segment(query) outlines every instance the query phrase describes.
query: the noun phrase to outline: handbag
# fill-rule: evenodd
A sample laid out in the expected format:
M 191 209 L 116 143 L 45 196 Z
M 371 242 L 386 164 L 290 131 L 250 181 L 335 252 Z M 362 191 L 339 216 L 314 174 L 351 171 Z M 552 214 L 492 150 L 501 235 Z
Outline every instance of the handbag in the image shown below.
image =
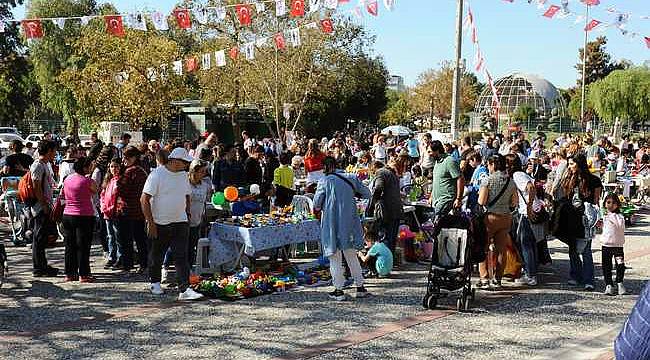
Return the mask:
M 58 223 L 62 221 L 63 214 L 65 207 L 65 198 L 63 190 L 63 188 L 60 193 L 57 197 L 54 203 L 52 210 L 50 214 L 50 218 L 53 222 Z
M 550 216 L 544 207 L 537 211 L 534 210 L 532 204 L 529 204 L 525 197 L 523 192 L 517 187 L 517 190 L 527 206 L 527 217 L 531 224 L 541 224 L 549 220 Z

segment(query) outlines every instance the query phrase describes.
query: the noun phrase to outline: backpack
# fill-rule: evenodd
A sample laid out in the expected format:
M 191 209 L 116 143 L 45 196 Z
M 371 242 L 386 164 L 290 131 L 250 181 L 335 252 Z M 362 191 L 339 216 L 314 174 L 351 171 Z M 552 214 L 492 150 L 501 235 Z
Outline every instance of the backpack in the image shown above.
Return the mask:
M 27 172 L 20 180 L 18 184 L 18 191 L 17 195 L 19 201 L 25 204 L 30 206 L 36 203 L 37 200 L 35 195 L 33 183 L 32 178 L 31 171 L 27 171 Z

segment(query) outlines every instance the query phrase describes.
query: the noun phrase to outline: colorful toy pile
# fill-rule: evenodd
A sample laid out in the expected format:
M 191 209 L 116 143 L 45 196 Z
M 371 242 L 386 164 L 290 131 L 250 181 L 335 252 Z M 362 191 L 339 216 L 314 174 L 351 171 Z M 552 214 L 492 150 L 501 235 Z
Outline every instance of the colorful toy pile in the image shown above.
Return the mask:
M 247 267 L 237 274 L 222 277 L 218 274 L 211 278 L 202 279 L 197 276 L 190 279 L 191 287 L 196 291 L 206 296 L 206 297 L 231 301 L 259 296 L 276 292 L 285 292 L 297 286 L 318 286 L 328 284 L 331 278 L 328 268 L 319 265 L 312 268 L 302 271 L 292 266 L 278 271 L 272 271 L 268 272 L 258 271 L 252 274 Z
M 289 224 L 297 224 L 307 220 L 311 220 L 313 217 L 302 214 L 296 214 L 284 212 L 273 212 L 270 214 L 247 214 L 243 216 L 234 216 L 228 221 L 224 221 L 238 226 L 249 228 L 254 228 L 268 226 L 273 226 Z

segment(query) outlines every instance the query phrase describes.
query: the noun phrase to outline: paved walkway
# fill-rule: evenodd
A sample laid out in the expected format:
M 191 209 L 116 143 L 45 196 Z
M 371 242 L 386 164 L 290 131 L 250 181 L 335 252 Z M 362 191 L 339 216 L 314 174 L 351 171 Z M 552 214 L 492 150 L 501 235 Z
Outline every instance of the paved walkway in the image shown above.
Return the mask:
M 175 294 L 169 293 L 161 298 L 148 294 L 145 278 L 133 275 L 122 277 L 101 269 L 100 248 L 94 248 L 93 264 L 98 284 L 64 283 L 62 277 L 54 279 L 35 279 L 30 276 L 30 251 L 26 248 L 8 248 L 12 273 L 8 283 L 0 291 L 0 358 L 29 359 L 91 358 L 96 359 L 173 359 L 177 358 L 208 359 L 470 359 L 611 359 L 611 344 L 650 273 L 650 241 L 650 216 L 644 215 L 640 224 L 628 229 L 626 256 L 629 269 L 626 274 L 626 284 L 632 295 L 613 297 L 602 296 L 602 281 L 597 282 L 597 292 L 589 293 L 567 286 L 568 258 L 566 246 L 556 241 L 550 243 L 554 265 L 542 268 L 541 285 L 531 289 L 517 288 L 509 283 L 502 292 L 478 292 L 472 312 L 461 314 L 452 310 L 453 302 L 442 302 L 446 309 L 425 312 L 421 306 L 424 287 L 425 266 L 414 266 L 387 279 L 369 279 L 368 289 L 374 294 L 371 298 L 336 303 L 327 299 L 328 288 L 310 288 L 230 303 L 216 300 L 187 304 L 175 303 Z M 54 265 L 63 268 L 63 247 L 47 252 Z M 597 277 L 601 275 L 599 249 L 594 245 Z

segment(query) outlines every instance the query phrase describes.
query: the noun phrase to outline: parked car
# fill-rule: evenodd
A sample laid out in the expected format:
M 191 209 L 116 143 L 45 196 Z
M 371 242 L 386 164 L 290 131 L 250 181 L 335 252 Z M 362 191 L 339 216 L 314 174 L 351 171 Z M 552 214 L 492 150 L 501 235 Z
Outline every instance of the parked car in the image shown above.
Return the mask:
M 25 142 L 31 142 L 35 147 L 40 142 L 43 136 L 41 135 L 43 134 L 30 134 L 25 140 Z
M 20 136 L 18 134 L 12 133 L 0 133 L 0 148 L 4 149 L 8 149 L 11 142 L 15 140 L 20 140 L 23 144 L 25 143 L 25 139 L 24 139 Z
M 0 134 L 14 134 L 19 135 L 18 130 L 17 128 L 13 127 L 0 127 Z

